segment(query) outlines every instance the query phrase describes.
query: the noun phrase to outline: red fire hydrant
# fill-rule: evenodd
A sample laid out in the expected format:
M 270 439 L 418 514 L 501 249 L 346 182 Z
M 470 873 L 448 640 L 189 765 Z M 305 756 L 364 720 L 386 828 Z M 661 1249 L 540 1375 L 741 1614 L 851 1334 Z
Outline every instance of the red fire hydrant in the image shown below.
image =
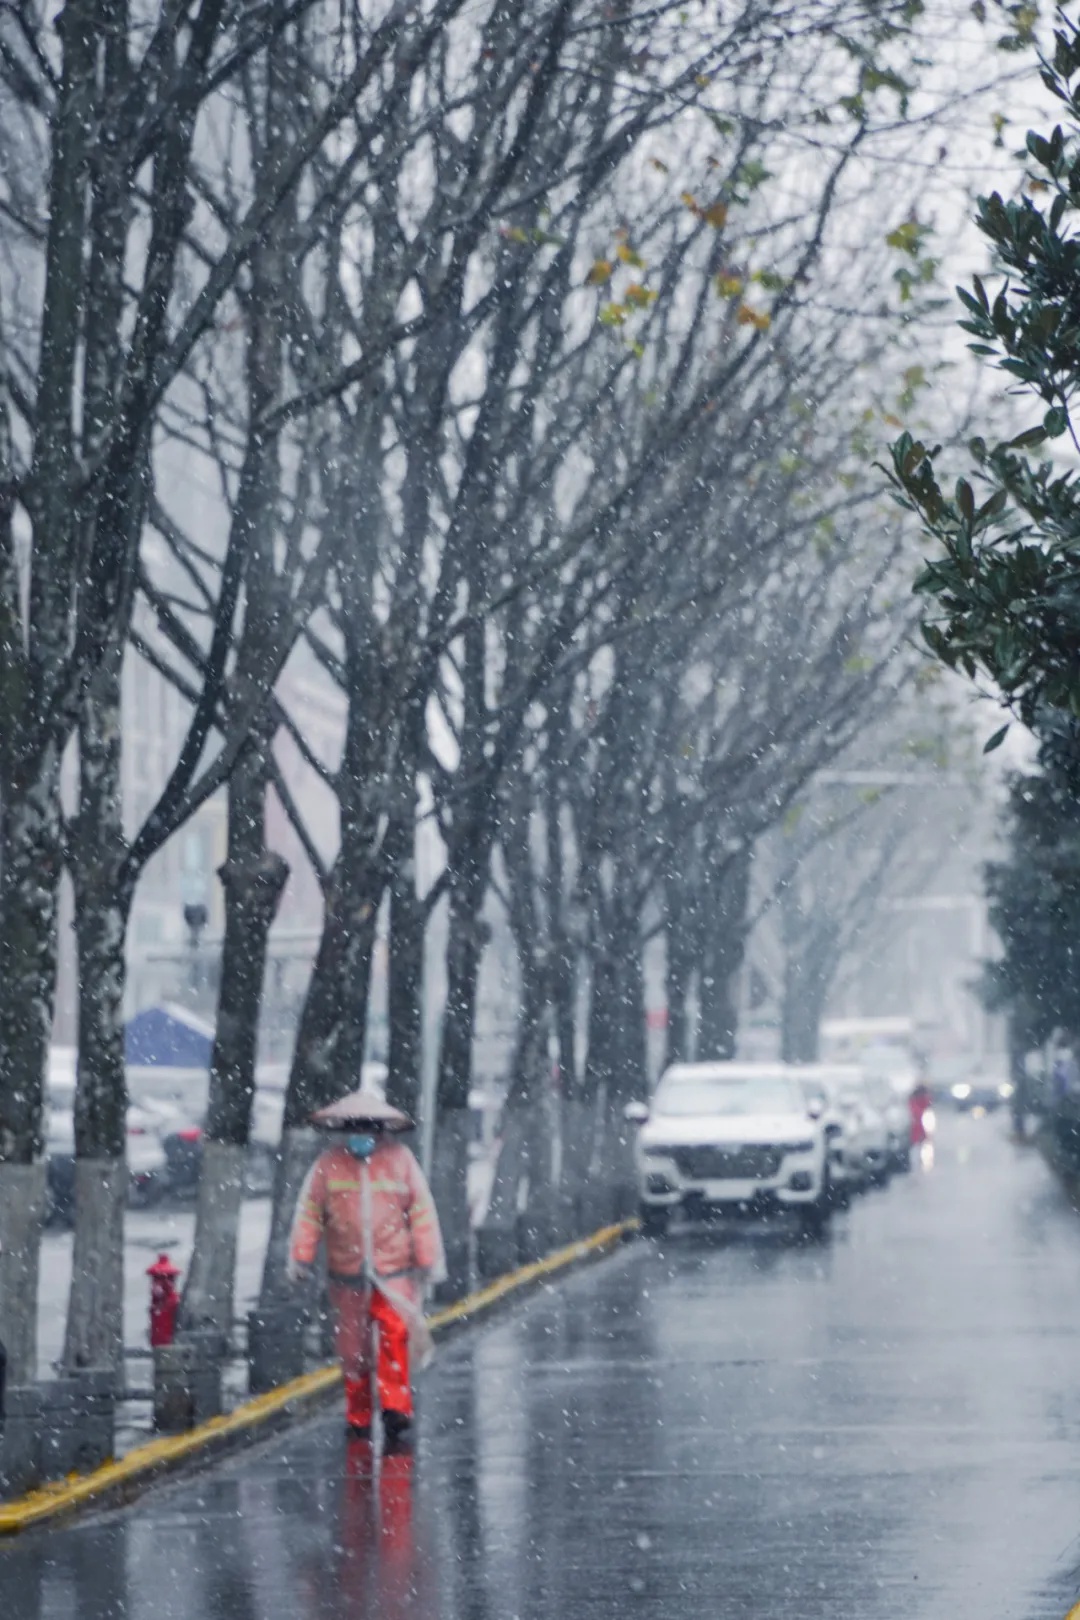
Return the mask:
M 154 1264 L 146 1270 L 151 1283 L 150 1312 L 150 1346 L 154 1348 L 171 1345 L 174 1339 L 176 1321 L 180 1300 L 175 1284 L 181 1272 L 163 1252 Z

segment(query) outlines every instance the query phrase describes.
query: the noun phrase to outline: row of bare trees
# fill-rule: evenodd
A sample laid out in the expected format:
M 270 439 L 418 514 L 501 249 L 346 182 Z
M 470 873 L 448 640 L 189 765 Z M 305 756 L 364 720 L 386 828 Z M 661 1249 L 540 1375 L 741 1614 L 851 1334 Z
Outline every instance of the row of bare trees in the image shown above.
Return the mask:
M 286 1223 L 310 1151 L 309 1112 L 356 1079 L 365 1051 L 373 950 L 381 917 L 389 931 L 390 1095 L 419 1110 L 424 959 L 441 916 L 447 990 L 435 1061 L 434 1170 L 455 1288 L 468 1276 L 468 1110 L 477 989 L 491 905 L 505 905 L 517 950 L 521 1010 L 507 1124 L 545 1234 L 617 1207 L 625 1181 L 621 1102 L 644 1084 L 642 950 L 663 934 L 672 1007 L 704 958 L 716 1047 L 730 1041 L 729 985 L 749 851 L 811 775 L 880 711 L 903 676 L 895 535 L 856 546 L 847 520 L 874 500 L 858 426 L 898 386 L 903 360 L 886 294 L 897 253 L 917 252 L 918 234 L 887 244 L 880 218 L 854 249 L 850 230 L 903 123 L 904 61 L 918 54 L 910 7 L 848 0 L 748 0 L 727 8 L 638 0 L 357 0 L 352 6 L 190 0 L 133 11 L 122 0 L 69 0 L 57 16 L 35 3 L 0 11 L 0 1328 L 17 1378 L 32 1375 L 43 1193 L 42 1128 L 62 871 L 73 878 L 79 982 L 75 1259 L 64 1356 L 67 1367 L 121 1366 L 126 1097 L 123 1018 L 127 925 L 145 867 L 215 793 L 228 795 L 223 946 L 195 1251 L 184 1307 L 185 1324 L 228 1335 L 267 951 L 288 868 L 267 839 L 267 796 L 278 798 L 319 881 L 325 915 L 292 1053 L 262 1305 L 282 1300 Z M 134 829 L 122 801 L 122 670 L 134 657 L 182 694 L 187 725 L 151 809 Z M 290 660 L 308 661 L 341 690 L 345 717 L 339 753 L 321 756 L 281 694 Z M 283 741 L 337 804 L 337 846 L 328 855 L 281 771 Z M 443 855 L 438 879 L 418 888 L 416 839 L 433 829 Z M 521 1184 L 512 1149 L 494 1207 Z M 76 761 L 76 795 L 65 801 L 65 759 Z

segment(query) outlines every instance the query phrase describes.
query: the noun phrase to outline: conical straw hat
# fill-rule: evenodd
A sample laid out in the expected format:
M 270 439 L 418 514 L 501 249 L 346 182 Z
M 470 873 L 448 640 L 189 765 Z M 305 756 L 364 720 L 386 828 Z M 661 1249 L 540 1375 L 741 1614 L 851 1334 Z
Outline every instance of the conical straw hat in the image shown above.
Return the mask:
M 341 1129 L 356 1123 L 380 1122 L 390 1131 L 405 1131 L 412 1128 L 412 1121 L 406 1114 L 391 1105 L 374 1091 L 361 1089 L 353 1092 L 314 1112 L 311 1117 L 314 1124 L 331 1129 Z

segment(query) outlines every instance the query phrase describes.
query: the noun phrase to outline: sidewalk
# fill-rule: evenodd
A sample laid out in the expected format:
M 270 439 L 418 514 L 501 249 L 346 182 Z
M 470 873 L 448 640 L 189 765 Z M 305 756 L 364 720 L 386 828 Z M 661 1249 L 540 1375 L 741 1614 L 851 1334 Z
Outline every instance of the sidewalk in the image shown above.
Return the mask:
M 183 1272 L 178 1286 L 182 1287 L 191 1257 L 195 1218 L 194 1203 L 165 1205 L 127 1212 L 126 1225 L 124 1327 L 126 1387 L 142 1397 L 124 1402 L 118 1415 L 117 1452 L 119 1456 L 147 1437 L 150 1427 L 151 1362 L 148 1339 L 149 1284 L 145 1270 L 164 1251 Z M 71 1271 L 72 1233 L 50 1230 L 43 1241 L 41 1268 L 38 1377 L 50 1378 L 62 1353 Z M 246 1200 L 242 1208 L 237 1273 L 236 1320 L 242 1320 L 257 1298 L 270 1219 L 271 1199 L 264 1197 Z M 226 1404 L 230 1407 L 246 1394 L 246 1365 L 238 1360 L 227 1369 L 225 1382 Z
M 160 1252 L 166 1252 L 185 1275 L 189 1264 L 194 1228 L 194 1205 L 174 1204 L 127 1212 L 126 1225 L 124 1341 L 129 1349 L 148 1349 L 149 1281 L 144 1273 Z M 42 1252 L 39 1310 L 39 1377 L 49 1376 L 62 1350 L 71 1272 L 72 1233 L 52 1230 L 45 1234 Z M 253 1303 L 260 1284 L 263 1259 L 270 1218 L 270 1199 L 264 1198 L 246 1200 L 241 1215 L 236 1313 L 239 1319 Z

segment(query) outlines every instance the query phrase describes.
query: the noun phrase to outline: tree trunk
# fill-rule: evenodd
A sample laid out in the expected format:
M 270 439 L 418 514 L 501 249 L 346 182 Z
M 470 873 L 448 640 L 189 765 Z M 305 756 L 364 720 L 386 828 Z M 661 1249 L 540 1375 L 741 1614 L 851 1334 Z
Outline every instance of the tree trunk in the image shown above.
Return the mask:
M 528 1104 L 525 1116 L 525 1169 L 527 1180 L 527 1197 L 519 1226 L 519 1256 L 525 1261 L 539 1258 L 552 1249 L 558 1241 L 558 1188 L 554 1173 L 554 1136 L 559 1126 L 561 1111 L 548 1083 L 549 1065 L 547 1018 L 543 1017 L 531 1053 L 535 1068 L 529 1090 Z
M 297 1193 L 316 1146 L 309 1124 L 311 1112 L 359 1085 L 364 1054 L 369 984 L 379 906 L 385 886 L 385 866 L 378 853 L 380 806 L 378 799 L 385 763 L 385 737 L 376 699 L 379 677 L 377 649 L 350 617 L 346 625 L 346 656 L 349 703 L 344 754 L 339 775 L 340 843 L 325 891 L 323 928 L 300 1019 L 285 1100 L 282 1143 L 275 1178 L 270 1232 L 260 1294 L 260 1309 L 269 1309 L 289 1296 L 285 1276 L 289 1236 Z M 357 582 L 346 572 L 347 595 L 354 612 Z
M 415 749 L 406 745 L 397 763 L 398 789 L 387 838 L 386 855 L 389 878 L 388 1027 L 388 1075 L 386 1092 L 388 1100 L 415 1118 L 420 1100 L 422 1048 L 422 994 L 426 916 L 416 885 Z
M 351 850 L 343 850 L 335 868 L 335 877 L 327 895 L 323 929 L 301 1017 L 286 1096 L 285 1124 L 293 1128 L 307 1125 L 312 1111 L 359 1085 L 368 990 L 381 882 L 359 855 L 351 862 Z M 366 882 L 362 871 L 370 872 Z
M 548 978 L 558 1082 L 551 1104 L 552 1128 L 557 1134 L 559 1153 L 558 1184 L 551 1189 L 553 1241 L 567 1241 L 577 1233 L 577 1177 L 585 1173 L 578 1148 L 589 1133 L 583 1126 L 577 1057 L 577 957 L 566 927 L 567 880 L 563 822 L 563 797 L 561 776 L 567 714 L 565 699 L 558 693 L 548 705 L 548 743 L 543 772 L 542 795 L 546 862 L 543 895 L 547 917 L 548 945 Z
M 360 1086 L 365 1055 L 370 982 L 379 908 L 384 888 L 384 872 L 366 860 L 347 860 L 343 893 L 344 909 L 340 958 L 341 992 L 339 1008 L 339 1030 L 334 1052 L 334 1079 L 330 1090 L 336 1096 Z
M 266 770 L 261 752 L 241 758 L 229 786 L 228 855 L 220 871 L 226 907 L 219 994 L 192 1259 L 179 1316 L 182 1329 L 211 1329 L 224 1347 L 233 1321 L 237 1234 L 243 1194 L 256 1081 L 257 1039 L 270 932 L 288 874 L 287 862 L 265 845 Z
M 95 675 L 83 706 L 79 735 L 80 802 L 72 838 L 78 977 L 78 1068 L 75 1107 L 75 1218 L 72 1271 L 62 1365 L 69 1373 L 83 1367 L 108 1368 L 119 1388 L 123 1382 L 124 1217 L 128 1185 L 126 1154 L 127 1090 L 124 1029 L 125 944 L 133 892 L 123 873 L 127 847 L 123 831 L 121 801 L 121 649 L 112 650 Z
M 628 920 L 623 934 L 627 944 L 616 956 L 616 1008 L 621 1009 L 622 1019 L 618 1032 L 617 1059 L 606 1088 L 601 1145 L 603 1172 L 610 1189 L 610 1217 L 621 1220 L 633 1213 L 637 1206 L 637 1190 L 633 1156 L 634 1129 L 625 1118 L 625 1106 L 631 1101 L 645 1098 L 648 1090 L 645 999 L 641 955 L 637 927 Z
M 805 1063 L 818 1061 L 820 1042 L 820 1026 L 831 986 L 840 961 L 839 932 L 836 925 L 807 911 L 800 896 L 797 879 L 786 884 L 780 896 L 780 925 L 784 953 L 781 1016 L 781 1053 L 785 1062 Z
M 118 1393 L 123 1387 L 124 1234 L 129 1175 L 125 1153 L 89 1157 L 76 1153 L 74 1187 L 75 1224 L 73 1237 L 72 1274 L 62 1364 L 65 1372 L 73 1373 L 81 1368 L 106 1369 L 112 1373 Z
M 695 1055 L 695 1031 L 691 1026 L 690 990 L 701 963 L 703 944 L 703 880 L 701 851 L 696 838 L 673 842 L 663 884 L 665 960 L 665 981 L 667 1012 L 665 1065 L 691 1060 Z M 683 810 L 684 804 L 672 772 L 666 790 L 676 815 Z
M 621 917 L 605 931 L 593 963 L 584 1094 L 595 1103 L 599 1128 L 595 1158 L 589 1169 L 582 1214 L 590 1226 L 605 1224 L 629 1212 L 636 1202 L 631 1154 L 631 1133 L 622 1113 L 626 1102 L 646 1096 L 645 1009 L 637 926 L 633 918 Z
M 388 1011 L 389 1034 L 387 1096 L 388 1100 L 415 1118 L 419 1108 L 422 1050 L 422 996 L 425 917 L 415 891 L 414 862 L 410 859 L 406 866 L 395 872 L 391 882 L 389 954 Z
M 732 1060 L 736 1055 L 738 1040 L 738 1013 L 734 978 L 738 965 L 731 967 L 727 948 L 710 953 L 699 977 L 699 1031 L 696 1055 L 700 1061 Z
M 666 936 L 667 954 L 665 975 L 666 985 L 666 1009 L 667 1023 L 665 1047 L 665 1066 L 687 1061 L 691 1055 L 688 1042 L 689 990 L 689 977 L 678 960 L 673 960 L 671 955 L 679 950 L 670 932 Z
M 459 774 L 464 786 L 454 810 L 447 854 L 450 880 L 446 958 L 447 991 L 437 1068 L 433 1187 L 445 1237 L 448 1275 L 443 1294 L 452 1298 L 468 1289 L 471 1268 L 471 1232 L 468 1196 L 468 1150 L 471 1137 L 469 1107 L 478 978 L 486 930 L 482 919 L 493 837 L 495 784 L 484 751 L 487 717 L 485 631 L 479 619 L 466 629 L 463 639 L 463 709 Z M 481 596 L 483 582 L 469 575 L 470 600 Z
M 267 1307 L 289 1296 L 285 1276 L 289 1237 L 299 1187 L 319 1143 L 309 1124 L 311 1112 L 360 1084 L 356 1020 L 366 1012 L 367 990 L 378 905 L 375 897 L 361 903 L 355 898 L 364 885 L 355 880 L 342 890 L 335 881 L 328 891 L 323 931 L 302 1012 L 285 1099 L 282 1141 L 275 1173 L 270 1231 L 260 1293 L 260 1305 Z M 347 1046 L 342 1036 L 347 998 L 356 1002 L 351 1015 L 354 1031 Z M 349 856 L 343 849 L 334 868 L 341 874 Z
M 445 1291 L 450 1298 L 465 1292 L 469 1284 L 471 1239 L 468 1193 L 468 1146 L 471 1137 L 469 1107 L 477 988 L 485 931 L 480 913 L 485 892 L 486 861 L 479 850 L 479 837 L 465 838 L 456 863 L 458 879 L 451 887 L 448 926 L 447 963 L 447 999 L 443 1022 L 437 1085 L 437 1114 L 432 1187 L 439 1211 L 446 1247 L 448 1276 Z
M 561 776 L 567 719 L 567 704 L 563 694 L 557 692 L 548 704 L 548 745 L 543 769 L 542 794 L 546 864 L 544 894 L 549 945 L 549 978 L 558 1068 L 559 1092 L 565 1100 L 577 1087 L 575 995 L 576 985 L 576 955 L 567 933 L 565 913 L 567 896 L 566 855 L 562 817 L 564 800 Z
M 707 876 L 703 908 L 707 921 L 699 981 L 700 1024 L 696 1052 L 700 1061 L 731 1059 L 736 1055 L 738 1030 L 737 978 L 742 966 L 746 944 L 746 921 L 749 892 L 752 849 L 747 847 L 725 861 L 719 869 Z
M 229 1340 L 234 1311 L 236 1252 L 255 1094 L 258 1036 L 270 934 L 288 875 L 288 863 L 266 845 L 266 800 L 272 735 L 264 719 L 238 759 L 228 786 L 228 853 L 219 873 L 225 897 L 225 923 L 192 1260 L 180 1309 L 181 1329 L 212 1331 L 223 1351 Z M 287 210 L 263 233 L 251 257 L 251 286 L 246 302 L 246 382 L 248 423 L 244 465 L 232 521 L 246 549 L 244 625 L 236 669 L 258 668 L 257 647 L 270 628 L 289 616 L 289 584 L 278 577 L 276 557 L 281 496 L 281 460 L 277 437 L 262 430 L 263 418 L 281 397 L 288 277 Z M 255 147 L 256 179 L 262 184 L 271 177 L 289 120 L 290 86 L 282 52 L 272 46 L 267 55 L 265 80 L 251 87 L 263 99 L 254 121 L 262 126 Z
M 4 1246 L 0 1258 L 0 1341 L 5 1347 L 7 1359 L 6 1377 L 9 1387 L 33 1381 L 37 1375 L 37 1307 L 41 1235 L 45 1212 L 45 1163 L 40 1159 L 31 1163 L 4 1160 L 0 1165 L 0 1240 Z
M 808 938 L 802 948 L 786 952 L 783 979 L 783 996 L 781 1014 L 781 1054 L 784 1061 L 794 1063 L 812 1063 L 818 1061 L 820 1044 L 820 1026 L 827 998 L 831 976 L 816 956 Z
M 7 794 L 0 802 L 0 1247 L 0 1339 L 7 1345 L 9 1381 L 16 1384 L 36 1376 L 38 1282 L 45 1171 L 41 1161 L 44 1093 L 53 1010 L 57 951 L 56 924 L 60 862 L 59 753 L 53 748 L 31 764 L 7 761 Z
M 549 1036 L 550 1020 L 545 965 L 536 958 L 534 941 L 517 937 L 522 979 L 521 1001 L 508 1092 L 502 1118 L 502 1143 L 483 1231 L 520 1261 L 535 1258 L 550 1247 L 555 1220 L 552 1151 Z M 517 931 L 534 918 L 528 893 L 521 893 L 516 886 L 531 879 L 525 868 L 526 839 L 506 858 L 512 890 L 511 915 Z M 519 1208 L 519 1193 L 524 1179 L 527 1187 L 526 1204 Z
M 529 1124 L 529 1110 L 520 1095 L 506 1101 L 500 1125 L 500 1142 L 490 1201 L 477 1235 L 477 1269 L 482 1281 L 512 1270 L 519 1262 L 517 1229 L 521 1183 L 527 1172 L 527 1135 Z
M 687 1061 L 696 1054 L 690 1024 L 690 987 L 701 963 L 702 931 L 700 924 L 700 871 L 693 865 L 685 872 L 670 873 L 665 880 L 665 975 L 667 1010 L 666 1064 Z
M 260 1289 L 259 1308 L 268 1311 L 290 1299 L 291 1294 L 286 1275 L 291 1227 L 296 1204 L 304 1179 L 325 1139 L 309 1126 L 284 1125 L 275 1168 L 271 1222 Z

